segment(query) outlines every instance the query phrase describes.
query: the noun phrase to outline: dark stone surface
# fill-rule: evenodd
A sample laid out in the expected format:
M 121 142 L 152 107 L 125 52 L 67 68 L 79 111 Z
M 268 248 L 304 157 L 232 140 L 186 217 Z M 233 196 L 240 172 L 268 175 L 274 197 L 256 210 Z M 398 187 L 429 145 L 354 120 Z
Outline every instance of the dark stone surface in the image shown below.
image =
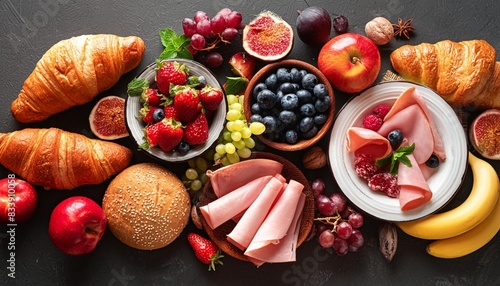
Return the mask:
M 383 1 L 245 1 L 241 0 L 181 1 L 77 1 L 59 0 L 28 1 L 0 0 L 0 51 L 0 85 L 1 95 L 0 132 L 8 132 L 27 127 L 55 127 L 92 136 L 87 119 L 89 112 L 98 99 L 111 94 L 125 97 L 126 84 L 161 53 L 162 48 L 158 34 L 159 29 L 170 27 L 181 33 L 181 19 L 193 16 L 196 10 L 203 10 L 212 16 L 223 6 L 242 11 L 245 23 L 263 10 L 273 10 L 294 26 L 298 10 L 315 5 L 324 7 L 333 15 L 343 14 L 349 18 L 351 32 L 364 33 L 364 24 L 376 16 L 383 15 L 395 23 L 398 17 L 405 19 L 414 18 L 413 23 L 417 30 L 410 40 L 396 39 L 380 49 L 384 60 L 379 80 L 385 70 L 391 69 L 388 54 L 403 44 L 415 44 L 449 39 L 454 40 L 485 39 L 500 51 L 500 2 L 495 0 L 481 1 L 452 1 L 448 0 L 402 1 L 395 0 Z M 428 241 L 412 238 L 399 231 L 400 242 L 396 256 L 391 263 L 387 263 L 379 252 L 377 231 L 380 221 L 367 217 L 363 230 L 367 244 L 358 252 L 341 257 L 324 250 L 313 240 L 298 248 L 297 263 L 265 265 L 257 269 L 253 265 L 225 257 L 223 266 L 212 272 L 196 260 L 186 240 L 186 234 L 195 229 L 191 224 L 173 244 L 157 251 L 139 251 L 122 244 L 108 230 L 93 253 L 83 256 L 73 257 L 62 254 L 50 242 L 47 229 L 51 211 L 61 200 L 74 195 L 85 195 L 100 203 L 108 182 L 96 186 L 84 186 L 71 191 L 47 191 L 39 189 L 39 206 L 33 218 L 28 222 L 16 228 L 15 239 L 16 279 L 7 278 L 8 239 L 5 225 L 0 226 L 0 281 L 4 285 L 265 285 L 500 285 L 500 239 L 498 235 L 487 246 L 468 256 L 453 260 L 444 260 L 431 257 L 424 251 Z M 122 77 L 119 83 L 86 105 L 76 107 L 36 124 L 20 124 L 13 119 L 10 112 L 10 103 L 16 98 L 25 78 L 29 75 L 42 54 L 57 41 L 74 36 L 93 33 L 111 33 L 119 35 L 136 35 L 143 38 L 147 46 L 145 55 L 139 67 Z M 305 45 L 296 37 L 293 50 L 289 57 L 304 60 L 316 64 L 319 49 Z M 305 171 L 307 178 L 321 176 L 328 182 L 330 193 L 335 190 L 332 173 L 325 168 L 317 172 Z M 469 172 L 462 188 L 448 207 L 458 205 L 467 195 L 472 183 Z M 226 64 L 214 71 L 222 83 L 231 72 Z M 226 58 L 242 48 L 238 41 L 222 51 Z M 352 95 L 336 92 L 337 109 Z M 179 174 L 186 168 L 183 164 L 164 165 Z M 300 166 L 302 151 L 286 156 Z M 151 161 L 145 155 L 135 152 L 134 162 Z M 134 148 L 129 138 L 116 141 L 121 144 Z M 0 178 L 6 177 L 11 172 L 0 166 Z M 319 143 L 326 147 L 328 143 L 328 135 Z M 498 174 L 500 164 L 494 162 Z M 260 147 L 267 151 L 282 153 Z

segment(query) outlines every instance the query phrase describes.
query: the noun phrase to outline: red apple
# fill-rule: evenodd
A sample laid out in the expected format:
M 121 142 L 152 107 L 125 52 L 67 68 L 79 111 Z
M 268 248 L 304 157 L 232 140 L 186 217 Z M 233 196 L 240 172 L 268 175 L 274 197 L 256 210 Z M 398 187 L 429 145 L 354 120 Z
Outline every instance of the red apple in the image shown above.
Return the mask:
M 318 58 L 318 68 L 328 79 L 334 88 L 344 92 L 351 93 L 359 92 L 369 87 L 376 79 L 379 73 L 381 66 L 381 57 L 377 46 L 369 39 L 363 35 L 352 33 L 345 33 L 334 37 L 325 44 L 320 51 Z
M 49 235 L 52 242 L 58 249 L 67 254 L 74 255 L 80 255 L 89 253 L 93 251 L 105 232 L 107 221 L 106 217 L 101 207 L 95 202 L 87 197 L 79 196 L 75 196 L 66 199 L 57 205 L 52 212 L 49 223 Z
M 0 180 L 0 220 L 5 223 L 21 223 L 27 221 L 33 214 L 36 209 L 38 200 L 38 196 L 36 191 L 32 185 L 25 181 L 17 178 L 13 175 L 9 175 L 8 177 Z

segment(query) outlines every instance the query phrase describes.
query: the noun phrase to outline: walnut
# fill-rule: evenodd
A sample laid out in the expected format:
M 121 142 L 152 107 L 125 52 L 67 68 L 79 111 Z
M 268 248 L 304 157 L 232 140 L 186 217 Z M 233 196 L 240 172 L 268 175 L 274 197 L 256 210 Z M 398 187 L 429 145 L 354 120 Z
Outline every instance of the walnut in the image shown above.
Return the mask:
M 387 19 L 383 17 L 377 17 L 365 24 L 365 32 L 368 38 L 370 38 L 375 44 L 380 45 L 384 45 L 388 43 L 392 40 L 394 33 L 394 29 L 391 22 Z
M 325 153 L 321 147 L 317 146 L 315 146 L 308 150 L 304 155 L 302 160 L 303 164 L 306 169 L 319 169 L 325 166 L 327 161 L 327 157 Z

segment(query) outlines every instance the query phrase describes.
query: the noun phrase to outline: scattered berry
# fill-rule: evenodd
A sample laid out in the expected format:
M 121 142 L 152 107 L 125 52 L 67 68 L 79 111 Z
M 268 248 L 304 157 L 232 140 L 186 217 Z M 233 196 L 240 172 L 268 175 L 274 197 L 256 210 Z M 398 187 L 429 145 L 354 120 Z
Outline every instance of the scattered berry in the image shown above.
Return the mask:
M 396 150 L 401 144 L 403 140 L 403 133 L 399 129 L 395 129 L 395 130 L 390 131 L 387 136 L 387 138 L 390 143 L 393 150 Z
M 194 252 L 196 257 L 203 263 L 209 265 L 209 270 L 215 270 L 215 265 L 218 264 L 222 265 L 223 264 L 220 259 L 224 257 L 221 253 L 217 246 L 211 241 L 195 233 L 190 233 L 187 237 L 188 241 Z
M 381 118 L 378 116 L 374 114 L 370 114 L 366 116 L 363 121 L 363 127 L 371 130 L 376 131 L 381 127 L 383 122 Z
M 431 155 L 429 159 L 426 161 L 426 165 L 430 168 L 436 168 L 438 167 L 440 163 L 438 157 L 435 155 Z
M 373 114 L 377 115 L 378 116 L 383 119 L 385 118 L 385 117 L 389 112 L 391 108 L 391 106 L 386 104 L 379 104 L 381 105 L 377 105 L 373 110 Z

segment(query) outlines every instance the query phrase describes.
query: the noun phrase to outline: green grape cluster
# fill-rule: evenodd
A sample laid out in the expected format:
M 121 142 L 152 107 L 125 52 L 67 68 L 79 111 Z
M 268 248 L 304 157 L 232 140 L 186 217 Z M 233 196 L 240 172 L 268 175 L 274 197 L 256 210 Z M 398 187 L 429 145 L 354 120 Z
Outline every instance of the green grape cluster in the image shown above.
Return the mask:
M 185 171 L 182 180 L 192 199 L 196 200 L 199 196 L 204 185 L 208 182 L 209 178 L 205 172 L 213 165 L 212 157 L 213 158 L 215 152 L 212 149 L 202 155 L 188 160 L 189 167 Z
M 251 153 L 251 149 L 255 147 L 255 142 L 251 135 L 261 135 L 265 130 L 264 124 L 257 122 L 248 123 L 245 117 L 243 109 L 244 95 L 227 95 L 228 110 L 226 116 L 226 124 L 221 137 L 215 148 L 215 153 L 213 158 L 215 162 L 219 162 L 224 166 L 236 163 L 243 159 L 250 157 Z

